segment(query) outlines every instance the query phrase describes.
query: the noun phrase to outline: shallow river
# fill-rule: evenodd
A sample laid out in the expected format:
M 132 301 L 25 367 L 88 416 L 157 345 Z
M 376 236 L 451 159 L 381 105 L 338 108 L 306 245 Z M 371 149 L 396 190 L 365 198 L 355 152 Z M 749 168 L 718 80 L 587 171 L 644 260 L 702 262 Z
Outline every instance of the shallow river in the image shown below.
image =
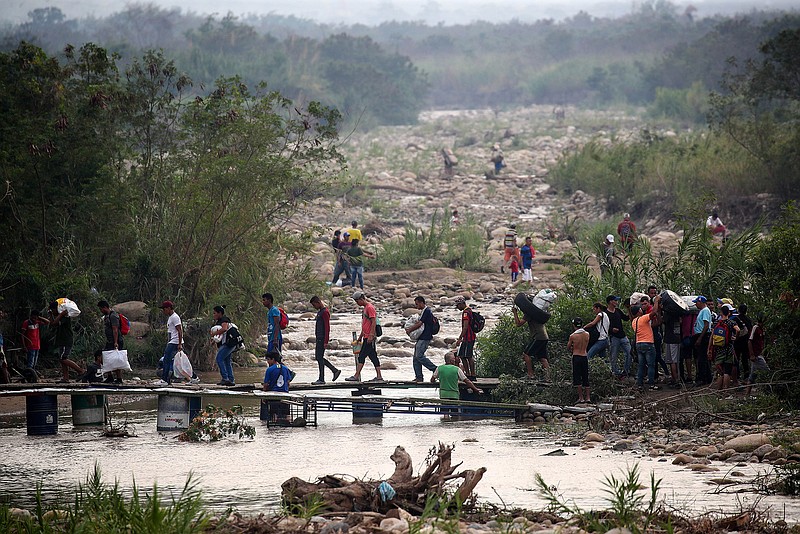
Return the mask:
M 386 415 L 381 424 L 353 424 L 350 413 L 319 412 L 317 428 L 267 428 L 259 419 L 255 400 L 245 409 L 249 421 L 256 426 L 256 438 L 251 441 L 228 440 L 212 444 L 178 443 L 174 433 L 157 433 L 155 397 L 123 405 L 120 398 L 110 397 L 112 416 L 117 423 L 127 418 L 134 426 L 136 437 L 125 439 L 100 438 L 98 430 L 73 430 L 68 408 L 60 412 L 59 434 L 51 437 L 27 437 L 23 415 L 9 415 L 8 400 L 0 397 L 0 413 L 7 413 L 0 421 L 0 499 L 30 506 L 36 484 L 41 481 L 46 498 L 51 501 L 86 477 L 96 461 L 107 481 L 117 480 L 128 489 L 134 479 L 139 486 L 150 488 L 156 481 L 161 489 L 180 490 L 190 471 L 199 477 L 207 503 L 219 511 L 231 506 L 247 514 L 275 509 L 279 501 L 281 483 L 292 476 L 311 480 L 329 473 L 379 479 L 390 476 L 395 468 L 389 457 L 397 445 L 403 445 L 414 460 L 415 472 L 422 468 L 428 450 L 440 442 L 456 444 L 453 459 L 467 469 L 488 468 L 476 491 L 482 499 L 501 505 L 540 508 L 545 504 L 534 490 L 536 472 L 583 508 L 605 508 L 603 479 L 607 475 L 619 475 L 628 467 L 639 463 L 642 483 L 647 484 L 651 470 L 662 482 L 662 497 L 666 503 L 685 512 L 734 511 L 759 499 L 751 494 L 715 494 L 708 482 L 733 468 L 717 462 L 720 472 L 699 474 L 635 453 L 564 446 L 571 434 L 558 434 L 504 420 L 447 421 L 436 415 L 403 414 Z M 758 506 L 771 509 L 775 518 L 800 521 L 800 500 L 765 496 Z M 293 366 L 300 382 L 310 382 L 317 377 L 308 355 L 295 354 Z M 237 383 L 260 382 L 264 369 L 236 370 Z M 410 361 L 396 359 L 398 369 L 385 371 L 386 378 L 410 378 Z M 353 321 L 344 321 L 333 328 L 340 339 L 347 339 Z M 352 358 L 338 357 L 334 362 L 345 369 L 342 378 L 352 371 Z M 757 474 L 758 465 L 735 468 L 749 476 Z M 437 395 L 436 390 L 416 390 L 414 396 Z M 407 392 L 384 389 L 384 395 L 401 397 Z M 567 456 L 543 456 L 562 447 Z M 575 425 L 573 435 L 581 436 L 589 429 Z M 364 372 L 365 380 L 374 376 L 369 362 Z M 440 363 L 444 350 L 433 351 L 435 362 Z M 216 381 L 216 375 L 208 372 L 206 381 Z M 443 329 L 452 330 L 454 324 L 443 323 Z M 300 331 L 296 339 L 305 339 Z

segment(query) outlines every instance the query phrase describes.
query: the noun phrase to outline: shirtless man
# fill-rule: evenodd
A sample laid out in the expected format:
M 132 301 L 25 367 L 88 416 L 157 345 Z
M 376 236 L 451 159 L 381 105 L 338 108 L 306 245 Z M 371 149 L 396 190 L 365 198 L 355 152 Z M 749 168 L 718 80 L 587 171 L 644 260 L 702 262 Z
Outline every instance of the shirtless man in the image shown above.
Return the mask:
M 567 348 L 572 354 L 573 376 L 573 385 L 577 387 L 578 397 L 578 404 L 590 403 L 589 371 L 587 353 L 587 348 L 589 341 L 589 333 L 582 327 L 583 323 L 581 318 L 576 318 L 572 321 L 576 329 L 570 336 L 568 341 Z

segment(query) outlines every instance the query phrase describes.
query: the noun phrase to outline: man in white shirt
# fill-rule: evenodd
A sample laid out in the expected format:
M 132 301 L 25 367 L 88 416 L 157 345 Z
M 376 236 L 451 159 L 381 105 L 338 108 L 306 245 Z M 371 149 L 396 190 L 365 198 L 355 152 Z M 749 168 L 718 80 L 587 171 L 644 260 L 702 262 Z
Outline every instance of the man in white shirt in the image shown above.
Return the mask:
M 596 328 L 599 334 L 598 340 L 590 347 L 586 355 L 588 360 L 599 353 L 604 352 L 609 343 L 610 318 L 605 312 L 606 306 L 599 302 L 593 303 L 593 310 L 596 315 L 592 321 L 582 328 L 587 331 L 591 328 Z
M 707 228 L 711 231 L 712 235 L 718 234 L 722 234 L 723 239 L 727 237 L 727 229 L 719 217 L 717 211 L 713 211 L 711 215 L 707 218 L 706 224 Z
M 175 355 L 183 349 L 183 335 L 181 318 L 174 310 L 174 303 L 168 300 L 163 302 L 160 307 L 164 315 L 167 316 L 167 325 L 168 339 L 164 351 L 162 377 L 156 385 L 166 386 L 171 384 L 174 359 Z

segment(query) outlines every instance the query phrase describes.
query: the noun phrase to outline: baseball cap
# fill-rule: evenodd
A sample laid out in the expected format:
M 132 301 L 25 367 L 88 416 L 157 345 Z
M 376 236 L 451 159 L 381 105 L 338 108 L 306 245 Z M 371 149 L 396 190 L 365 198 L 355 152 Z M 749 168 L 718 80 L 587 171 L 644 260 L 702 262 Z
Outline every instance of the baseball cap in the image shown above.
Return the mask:
M 606 298 L 606 302 L 608 303 L 613 300 L 619 301 L 622 299 L 618 296 L 614 295 L 608 295 Z
M 726 304 L 730 304 L 732 307 L 733 303 L 732 299 L 728 298 L 720 298 L 722 299 L 717 299 L 719 303 Z
M 733 305 L 728 303 L 726 303 L 722 305 L 722 308 L 731 311 L 735 310 L 734 309 Z
M 350 233 L 349 232 L 345 232 L 341 235 L 348 237 L 350 236 Z
M 173 308 L 174 310 L 174 304 L 172 301 L 168 300 L 164 301 L 163 301 L 159 308 Z
M 456 296 L 454 300 L 454 304 L 456 304 L 465 303 L 466 299 L 462 296 Z
M 573 325 L 577 327 L 581 327 L 583 324 L 583 322 L 581 318 L 574 318 L 572 322 L 573 322 Z
M 694 303 L 701 302 L 705 303 L 707 302 L 707 298 L 705 296 L 699 295 L 701 296 L 697 296 L 692 302 Z
M 365 296 L 364 292 L 360 291 L 357 291 L 353 293 L 352 298 L 356 301 L 366 297 Z
M 614 236 L 612 234 L 608 234 L 606 237 L 606 239 L 609 243 L 613 243 L 614 241 Z

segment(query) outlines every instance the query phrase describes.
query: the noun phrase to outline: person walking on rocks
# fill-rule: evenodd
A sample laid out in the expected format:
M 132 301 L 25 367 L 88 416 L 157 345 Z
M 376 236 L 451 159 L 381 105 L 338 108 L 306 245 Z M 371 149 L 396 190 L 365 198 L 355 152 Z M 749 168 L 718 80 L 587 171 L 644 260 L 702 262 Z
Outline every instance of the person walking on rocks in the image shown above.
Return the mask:
M 624 213 L 622 221 L 618 225 L 617 232 L 620 237 L 620 243 L 623 249 L 627 251 L 630 251 L 637 237 L 637 231 L 635 223 L 631 219 L 629 213 Z
M 381 373 L 380 361 L 377 355 L 376 343 L 377 331 L 377 313 L 373 304 L 367 300 L 365 294 L 361 291 L 356 291 L 352 297 L 359 306 L 363 308 L 361 332 L 357 340 L 361 345 L 361 349 L 358 355 L 356 370 L 354 375 L 345 379 L 346 381 L 355 382 L 361 382 L 361 372 L 368 357 L 372 361 L 376 371 L 376 378 L 369 381 L 373 382 L 382 382 L 383 380 Z
M 506 232 L 503 240 L 504 252 L 504 258 L 500 269 L 501 273 L 505 273 L 505 268 L 509 263 L 512 257 L 518 256 L 519 252 L 517 246 L 517 239 L 516 224 L 511 224 Z
M 455 299 L 455 306 L 462 312 L 461 319 L 462 329 L 455 345 L 458 349 L 456 359 L 459 360 L 467 376 L 472 377 L 476 377 L 476 369 L 474 355 L 474 347 L 476 339 L 476 334 L 473 329 L 472 323 L 474 310 L 467 306 L 464 296 L 457 296 Z
M 173 369 L 174 357 L 179 351 L 183 350 L 183 331 L 181 318 L 174 310 L 174 302 L 167 300 L 161 304 L 162 313 L 167 317 L 167 330 L 168 338 L 163 355 L 163 360 L 162 379 L 156 384 L 162 386 L 170 385 L 173 377 L 172 374 Z
M 610 358 L 612 374 L 619 380 L 629 375 L 632 363 L 631 346 L 624 329 L 624 323 L 631 319 L 618 307 L 619 303 L 620 297 L 613 295 L 609 295 L 606 299 L 607 304 L 606 313 L 609 318 L 609 334 Z M 618 363 L 618 356 L 621 349 L 624 355 L 623 366 L 621 370 Z
M 54 345 L 58 351 L 61 366 L 62 376 L 61 382 L 69 382 L 69 370 L 72 369 L 80 376 L 85 372 L 78 364 L 70 359 L 74 341 L 74 335 L 70 318 L 66 309 L 62 312 L 58 312 L 58 303 L 54 301 L 49 304 L 50 327 L 55 329 Z
M 413 368 L 415 376 L 414 382 L 423 382 L 423 366 L 429 370 L 434 371 L 436 367 L 425 354 L 433 338 L 435 326 L 435 319 L 430 308 L 426 306 L 425 298 L 418 295 L 415 299 L 415 306 L 421 311 L 419 320 L 411 326 L 405 329 L 408 335 L 419 328 L 423 328 L 423 332 L 415 343 L 413 362 Z
M 526 374 L 528 379 L 534 379 L 532 359 L 537 358 L 542 365 L 544 376 L 546 381 L 550 380 L 549 362 L 547 348 L 549 339 L 545 325 L 531 320 L 524 313 L 520 318 L 520 312 L 515 306 L 512 309 L 516 326 L 524 326 L 527 322 L 530 332 L 530 343 L 524 348 L 522 356 L 526 366 Z
M 359 239 L 353 239 L 350 248 L 346 250 L 346 253 L 351 270 L 350 274 L 351 282 L 351 286 L 355 289 L 357 281 L 361 290 L 364 290 L 363 276 L 364 270 L 363 257 L 374 258 L 376 257 L 372 254 L 362 249 L 359 245 Z
M 311 297 L 310 303 L 317 311 L 315 322 L 315 358 L 318 364 L 319 375 L 317 380 L 311 383 L 317 385 L 325 384 L 324 372 L 326 367 L 330 369 L 332 373 L 332 380 L 335 381 L 342 372 L 329 361 L 325 356 L 325 351 L 328 347 L 330 339 L 330 312 L 328 308 L 318 295 Z
M 588 365 L 587 347 L 589 342 L 589 334 L 582 325 L 583 321 L 579 318 L 574 318 L 573 323 L 576 329 L 570 336 L 567 345 L 567 349 L 572 354 L 573 386 L 577 387 L 578 399 L 577 404 L 590 403 L 589 363 Z
M 216 343 L 218 348 L 216 356 L 216 363 L 221 376 L 221 381 L 216 385 L 229 386 L 235 386 L 235 381 L 232 364 L 232 354 L 236 348 L 236 345 L 228 345 L 227 340 L 227 334 L 231 327 L 231 321 L 225 314 L 225 308 L 222 306 L 214 306 L 213 311 L 214 326 L 211 328 L 211 332 L 212 339 L 219 339 Z
M 268 326 L 267 327 L 267 335 L 268 343 L 267 352 L 281 352 L 283 342 L 281 326 L 281 312 L 279 308 L 274 305 L 274 299 L 272 293 L 264 293 L 262 296 L 262 305 L 268 310 L 267 315 Z
M 710 364 L 707 354 L 712 319 L 711 312 L 707 305 L 707 298 L 702 295 L 696 297 L 693 301 L 698 309 L 698 314 L 694 324 L 693 347 L 694 357 L 696 361 L 696 380 L 695 385 L 701 386 L 710 384 L 712 380 Z

